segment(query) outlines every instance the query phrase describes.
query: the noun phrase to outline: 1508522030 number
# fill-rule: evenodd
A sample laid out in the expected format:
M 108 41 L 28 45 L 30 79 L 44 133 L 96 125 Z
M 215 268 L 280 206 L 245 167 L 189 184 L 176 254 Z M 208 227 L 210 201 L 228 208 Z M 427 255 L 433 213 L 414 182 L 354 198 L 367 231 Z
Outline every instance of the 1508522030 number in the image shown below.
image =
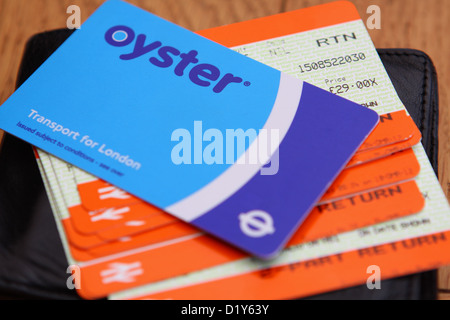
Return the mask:
M 366 55 L 362 52 L 354 53 L 343 56 L 330 58 L 309 63 L 301 64 L 298 66 L 301 73 L 308 72 L 337 66 L 356 62 L 366 60 Z

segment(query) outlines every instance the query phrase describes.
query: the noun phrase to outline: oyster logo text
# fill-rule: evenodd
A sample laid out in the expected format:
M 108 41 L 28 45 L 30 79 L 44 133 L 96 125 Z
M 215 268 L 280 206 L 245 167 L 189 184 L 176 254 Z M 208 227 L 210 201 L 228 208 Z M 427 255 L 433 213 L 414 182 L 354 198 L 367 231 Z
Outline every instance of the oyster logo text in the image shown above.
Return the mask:
M 229 73 L 224 74 L 217 66 L 207 63 L 199 63 L 198 55 L 198 51 L 194 50 L 184 53 L 172 46 L 166 45 L 159 41 L 147 41 L 147 36 L 143 34 L 136 35 L 134 31 L 129 27 L 121 25 L 110 28 L 105 34 L 105 39 L 107 43 L 115 47 L 125 47 L 131 44 L 135 40 L 133 51 L 120 55 L 119 58 L 123 60 L 130 60 L 138 58 L 148 53 L 156 51 L 156 53 L 149 58 L 149 62 L 153 65 L 160 68 L 168 68 L 177 63 L 173 70 L 175 75 L 181 77 L 186 73 L 191 82 L 202 87 L 209 87 L 213 85 L 212 91 L 215 93 L 220 93 L 227 87 L 233 84 L 238 84 L 243 83 L 245 87 L 251 84 L 247 81 L 243 82 L 242 78 Z M 191 65 L 192 67 L 189 72 L 187 70 Z M 176 58 L 178 62 L 174 61 Z

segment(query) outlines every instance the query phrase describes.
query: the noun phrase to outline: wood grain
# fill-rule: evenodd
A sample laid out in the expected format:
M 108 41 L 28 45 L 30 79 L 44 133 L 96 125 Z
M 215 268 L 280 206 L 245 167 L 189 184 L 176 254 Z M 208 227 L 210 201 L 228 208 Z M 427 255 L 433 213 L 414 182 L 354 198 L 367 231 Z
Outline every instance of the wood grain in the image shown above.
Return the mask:
M 104 1 L 100 0 L 0 0 L 0 105 L 14 92 L 18 69 L 26 41 L 34 34 L 50 30 L 66 27 L 66 21 L 69 16 L 66 12 L 68 5 L 78 5 L 81 10 L 81 19 L 83 23 Z M 184 27 L 194 31 L 279 13 L 282 9 L 282 0 L 154 0 L 144 1 L 130 0 L 129 2 Z M 2 134 L 0 129 L 0 142 Z
M 377 4 L 381 9 L 381 30 L 368 30 L 376 48 L 412 48 L 426 52 L 434 62 L 437 70 L 439 81 L 440 111 L 439 136 L 439 180 L 448 199 L 450 199 L 450 93 L 449 85 L 450 79 L 450 42 L 448 34 L 450 27 L 450 0 L 430 0 L 426 1 L 416 0 L 380 0 L 376 1 L 352 0 L 364 21 L 369 17 L 365 10 L 371 4 Z M 103 1 L 101 0 L 0 0 L 0 105 L 14 92 L 17 71 L 26 41 L 36 33 L 65 27 L 68 16 L 65 9 L 70 5 L 78 5 L 81 9 L 83 22 Z M 132 0 L 128 2 L 135 4 L 168 20 L 194 31 L 216 26 L 223 25 L 328 2 L 327 0 L 153 0 L 143 1 Z M 442 293 L 440 298 L 450 300 L 450 266 L 439 269 L 439 287 Z

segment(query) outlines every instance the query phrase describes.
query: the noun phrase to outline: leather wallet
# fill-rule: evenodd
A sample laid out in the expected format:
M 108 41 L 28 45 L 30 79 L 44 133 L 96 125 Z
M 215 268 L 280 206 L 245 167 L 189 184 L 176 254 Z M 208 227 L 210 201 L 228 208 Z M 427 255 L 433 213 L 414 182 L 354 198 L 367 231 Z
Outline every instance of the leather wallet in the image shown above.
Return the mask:
M 39 171 L 30 145 L 6 133 L 0 153 L 0 298 L 80 299 L 74 290 L 69 290 L 66 286 L 68 265 Z M 405 49 L 380 49 L 378 52 L 399 95 L 423 135 L 422 143 L 433 166 L 437 172 L 438 146 L 438 105 L 437 76 L 432 62 L 426 54 L 420 51 Z M 370 290 L 364 285 L 321 294 L 306 299 L 435 299 L 437 294 L 436 279 L 436 271 L 434 270 L 382 281 L 380 290 Z M 27 42 L 17 80 L 17 88 L 65 41 L 72 31 L 64 29 L 37 34 Z

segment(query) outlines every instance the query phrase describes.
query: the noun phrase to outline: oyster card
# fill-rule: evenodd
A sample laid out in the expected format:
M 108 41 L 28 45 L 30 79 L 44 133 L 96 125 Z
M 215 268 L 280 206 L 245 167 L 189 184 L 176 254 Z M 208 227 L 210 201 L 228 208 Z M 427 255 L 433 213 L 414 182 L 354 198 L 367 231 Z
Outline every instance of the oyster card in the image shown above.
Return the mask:
M 260 258 L 270 258 L 278 253 L 377 123 L 379 118 L 375 112 L 269 67 L 122 1 L 111 0 L 103 4 L 0 108 L 0 128 L 72 164 L 85 170 L 179 218 L 196 226 Z

